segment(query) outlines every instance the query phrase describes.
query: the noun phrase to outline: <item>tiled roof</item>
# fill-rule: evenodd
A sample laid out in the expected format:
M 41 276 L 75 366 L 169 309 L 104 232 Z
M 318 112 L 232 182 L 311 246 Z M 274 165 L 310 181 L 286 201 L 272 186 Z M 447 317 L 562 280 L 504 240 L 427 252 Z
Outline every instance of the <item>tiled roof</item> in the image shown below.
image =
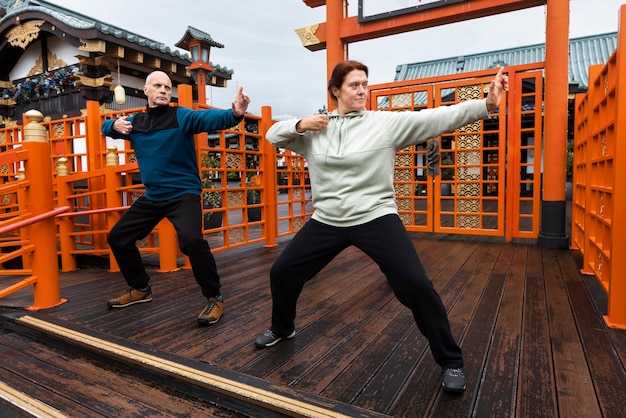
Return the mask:
M 164 44 L 100 21 L 88 16 L 83 15 L 56 5 L 54 3 L 41 0 L 22 0 L 16 5 L 11 1 L 0 1 L 0 7 L 6 8 L 6 15 L 0 19 L 0 23 L 11 20 L 16 16 L 28 12 L 37 12 L 46 14 L 64 23 L 73 28 L 80 30 L 85 30 L 94 29 L 105 35 L 111 35 L 119 39 L 123 39 L 131 43 L 134 43 L 142 47 L 146 47 L 180 59 L 189 60 L 189 55 L 176 50 L 172 50 Z
M 204 41 L 213 47 L 224 48 L 223 44 L 219 43 L 212 39 L 211 35 L 198 29 L 188 25 L 187 31 L 185 35 L 177 44 L 177 45 L 181 43 L 186 42 L 186 38 L 187 34 L 192 36 L 198 40 Z
M 401 81 L 481 70 L 502 65 L 506 66 L 545 61 L 545 44 L 533 45 L 464 56 L 453 57 L 437 60 L 397 65 L 394 81 Z M 570 39 L 569 68 L 569 80 L 570 84 L 578 85 L 578 89 L 586 91 L 588 84 L 588 69 L 590 65 L 606 63 L 617 46 L 617 33 L 610 33 Z

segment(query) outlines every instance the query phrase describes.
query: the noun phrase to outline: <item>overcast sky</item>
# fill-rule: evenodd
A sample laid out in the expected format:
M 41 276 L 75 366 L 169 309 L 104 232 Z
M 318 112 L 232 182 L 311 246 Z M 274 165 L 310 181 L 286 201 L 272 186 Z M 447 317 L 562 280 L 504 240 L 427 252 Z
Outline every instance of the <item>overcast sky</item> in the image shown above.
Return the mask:
M 300 0 L 231 0 L 227 1 L 207 0 L 152 0 L 148 1 L 112 0 L 105 2 L 93 0 L 47 0 L 51 2 L 162 43 L 173 49 L 190 25 L 207 33 L 225 48 L 212 48 L 210 60 L 214 64 L 234 70 L 233 77 L 226 88 L 212 88 L 207 95 L 213 106 L 229 107 L 237 86 L 242 86 L 253 99 L 248 111 L 259 115 L 261 106 L 270 105 L 274 118 L 289 115 L 300 117 L 317 112 L 326 102 L 326 50 L 313 52 L 303 47 L 294 30 L 325 21 L 325 7 L 309 8 Z M 396 65 L 536 44 L 545 42 L 545 6 L 530 9 L 349 45 L 349 58 L 358 60 L 368 65 L 370 72 L 369 83 L 375 84 L 393 81 Z M 625 0 L 570 0 L 570 38 L 617 31 L 619 7 Z M 365 8 L 376 11 L 389 5 L 389 10 L 418 4 L 419 0 L 364 0 Z M 351 16 L 358 14 L 358 0 L 351 0 L 349 10 Z

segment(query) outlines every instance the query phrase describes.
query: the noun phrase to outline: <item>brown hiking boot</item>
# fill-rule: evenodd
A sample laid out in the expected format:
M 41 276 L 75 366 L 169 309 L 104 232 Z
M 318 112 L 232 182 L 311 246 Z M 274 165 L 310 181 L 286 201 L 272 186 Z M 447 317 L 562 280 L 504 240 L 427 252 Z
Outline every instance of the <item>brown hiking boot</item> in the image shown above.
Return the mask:
M 201 312 L 198 316 L 197 320 L 199 325 L 209 325 L 214 324 L 219 321 L 223 314 L 224 310 L 224 304 L 222 296 L 220 295 L 214 297 L 208 298 L 208 302 L 205 308 Z
M 151 289 L 150 287 L 144 292 L 137 289 L 131 288 L 123 294 L 116 298 L 108 300 L 107 304 L 109 308 L 121 308 L 133 305 L 139 303 L 149 302 L 153 300 Z

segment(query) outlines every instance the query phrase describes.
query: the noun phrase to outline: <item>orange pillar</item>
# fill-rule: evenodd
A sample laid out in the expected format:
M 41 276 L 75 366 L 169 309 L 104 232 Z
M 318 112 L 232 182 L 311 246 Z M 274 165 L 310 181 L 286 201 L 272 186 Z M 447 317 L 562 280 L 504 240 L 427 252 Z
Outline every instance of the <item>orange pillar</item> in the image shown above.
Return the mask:
M 538 244 L 544 247 L 555 248 L 567 248 L 569 244 L 569 239 L 565 232 L 566 222 L 565 183 L 566 179 L 566 157 L 568 102 L 568 66 L 569 44 L 569 0 L 547 0 L 545 79 L 544 169 L 543 178 L 543 192 L 541 212 L 541 226 L 538 240 Z
M 29 109 L 25 116 L 30 121 L 24 128 L 24 135 L 23 148 L 29 152 L 25 167 L 26 179 L 30 181 L 28 193 L 28 210 L 33 216 L 42 215 L 53 211 L 54 207 L 51 154 L 51 150 L 46 131 L 39 123 L 44 117 L 39 111 Z M 60 296 L 60 289 L 59 270 L 57 254 L 56 226 L 54 216 L 39 221 L 29 226 L 29 233 L 31 241 L 35 248 L 32 255 L 32 274 L 37 280 L 34 286 L 34 304 L 26 309 L 35 310 L 49 308 L 65 302 Z
M 75 218 L 67 216 L 58 219 L 59 227 L 59 237 L 61 261 L 61 271 L 66 272 L 78 270 L 76 258 L 73 254 L 76 248 L 75 239 L 72 234 L 75 230 Z M 66 180 L 69 174 L 68 161 L 66 157 L 62 157 L 57 160 L 57 202 L 58 206 L 68 206 L 74 212 L 73 201 L 70 197 L 71 193 L 70 189 L 71 185 Z
M 326 12 L 327 42 L 326 46 L 327 54 L 327 80 L 329 80 L 335 66 L 340 62 L 348 59 L 348 45 L 341 37 L 340 31 L 342 20 L 347 17 L 348 11 L 348 7 L 347 0 L 326 0 Z M 335 109 L 335 103 L 328 97 L 328 111 Z
M 102 168 L 104 163 L 103 155 L 103 151 L 106 147 L 106 139 L 101 132 L 101 125 L 102 121 L 99 101 L 90 100 L 86 102 L 87 116 L 85 120 L 86 138 L 87 143 L 86 145 L 88 161 L 88 171 L 93 172 Z M 104 215 L 93 215 L 91 223 L 94 230 L 102 230 L 106 228 L 106 220 Z M 93 195 L 89 197 L 91 209 L 97 209 L 105 207 L 106 203 L 103 196 L 97 195 Z M 88 190 L 102 190 L 105 186 L 102 178 L 96 177 L 88 180 Z M 93 238 L 95 247 L 99 249 L 104 249 L 108 248 L 108 243 L 104 234 L 95 234 Z

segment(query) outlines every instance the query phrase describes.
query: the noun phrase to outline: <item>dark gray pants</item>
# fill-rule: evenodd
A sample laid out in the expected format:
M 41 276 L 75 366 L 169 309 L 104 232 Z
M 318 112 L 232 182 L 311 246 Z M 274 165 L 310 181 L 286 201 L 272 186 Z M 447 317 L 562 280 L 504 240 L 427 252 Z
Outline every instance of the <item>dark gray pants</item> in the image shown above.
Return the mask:
M 356 246 L 376 262 L 387 279 L 397 299 L 411 310 L 418 327 L 428 340 L 435 361 L 443 368 L 463 368 L 462 352 L 451 333 L 446 311 L 440 298 L 426 274 L 413 244 L 399 217 L 395 214 L 385 216 L 359 226 L 342 228 L 330 226 L 310 219 L 290 242 L 272 266 L 270 277 L 273 301 L 272 318 L 272 330 L 277 336 L 284 337 L 293 332 L 296 312 L 296 303 L 305 283 L 312 278 L 343 250 L 351 245 Z

